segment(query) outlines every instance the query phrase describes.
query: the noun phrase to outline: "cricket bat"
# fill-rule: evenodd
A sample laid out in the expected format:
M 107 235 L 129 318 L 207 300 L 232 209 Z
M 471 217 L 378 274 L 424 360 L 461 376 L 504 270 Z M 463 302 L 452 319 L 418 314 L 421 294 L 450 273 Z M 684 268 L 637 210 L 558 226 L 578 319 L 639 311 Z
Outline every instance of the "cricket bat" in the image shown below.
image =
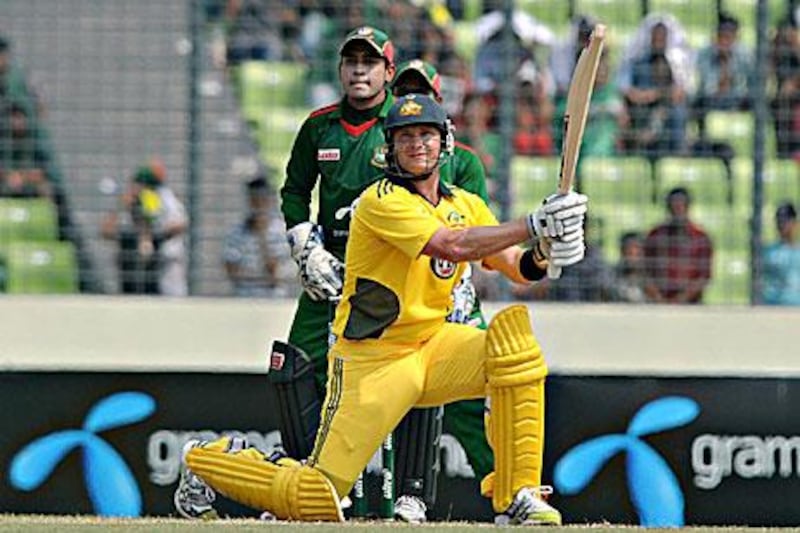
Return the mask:
M 563 121 L 563 133 L 561 162 L 557 190 L 558 194 L 566 194 L 572 189 L 585 126 L 605 35 L 605 25 L 597 24 L 592 32 L 588 45 L 582 50 L 574 69 L 568 94 L 565 113 Z M 561 273 L 561 268 L 550 265 L 548 269 L 548 278 L 557 279 Z

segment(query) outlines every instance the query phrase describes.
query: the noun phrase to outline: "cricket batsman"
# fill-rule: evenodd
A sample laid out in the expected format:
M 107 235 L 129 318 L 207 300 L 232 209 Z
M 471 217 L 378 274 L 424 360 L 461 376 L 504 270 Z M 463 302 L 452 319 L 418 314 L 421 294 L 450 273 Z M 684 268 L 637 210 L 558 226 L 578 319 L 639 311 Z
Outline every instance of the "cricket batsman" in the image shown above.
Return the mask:
M 522 218 L 500 225 L 481 198 L 440 181 L 439 167 L 449 154 L 447 114 L 431 97 L 410 95 L 397 99 L 386 118 L 387 164 L 385 176 L 362 192 L 353 215 L 347 247 L 342 298 L 336 310 L 325 401 L 313 451 L 305 462 L 265 454 L 228 437 L 205 443 L 194 442 L 186 449 L 185 462 L 189 469 L 213 489 L 238 502 L 285 519 L 305 521 L 343 521 L 341 498 L 345 496 L 383 439 L 412 407 L 426 407 L 488 396 L 492 405 L 488 434 L 494 453 L 494 471 L 483 480 L 482 492 L 492 499 L 497 524 L 561 524 L 561 514 L 544 500 L 550 489 L 541 484 L 544 426 L 544 385 L 547 367 L 525 306 L 515 305 L 498 312 L 485 330 L 446 321 L 452 291 L 469 261 L 477 261 L 519 283 L 540 280 L 550 264 L 563 268 L 581 261 L 584 255 L 583 223 L 588 198 L 575 192 L 547 197 L 542 205 Z

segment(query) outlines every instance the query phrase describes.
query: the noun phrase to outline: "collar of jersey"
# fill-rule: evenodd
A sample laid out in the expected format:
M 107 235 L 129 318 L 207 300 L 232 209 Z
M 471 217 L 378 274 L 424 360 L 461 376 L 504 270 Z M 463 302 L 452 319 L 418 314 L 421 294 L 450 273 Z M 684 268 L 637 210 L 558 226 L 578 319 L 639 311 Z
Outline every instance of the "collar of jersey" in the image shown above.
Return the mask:
M 394 184 L 401 186 L 413 194 L 422 196 L 412 185 L 411 180 L 390 176 L 387 173 L 386 178 Z M 453 197 L 453 192 L 449 185 L 444 182 L 443 180 L 439 179 L 439 192 L 442 196 Z
M 385 89 L 386 97 L 378 114 L 379 118 L 383 119 L 387 116 L 389 111 L 394 103 L 394 97 L 388 89 Z M 338 105 L 327 115 L 330 120 L 338 120 L 343 117 L 342 109 L 345 104 L 346 95 L 340 101 Z

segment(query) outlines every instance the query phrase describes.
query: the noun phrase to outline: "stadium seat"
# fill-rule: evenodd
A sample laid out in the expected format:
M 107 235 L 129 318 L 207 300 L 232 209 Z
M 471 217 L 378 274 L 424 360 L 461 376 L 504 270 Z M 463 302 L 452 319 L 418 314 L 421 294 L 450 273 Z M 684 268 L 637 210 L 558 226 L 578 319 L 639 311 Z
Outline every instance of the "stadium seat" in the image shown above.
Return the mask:
M 518 0 L 517 5 L 518 7 L 549 27 L 556 33 L 563 33 L 566 28 L 569 24 L 569 2 L 564 1 L 540 0 Z M 576 10 L 577 14 L 582 12 Z
M 643 15 L 641 0 L 574 0 L 574 13 L 592 15 L 600 21 L 607 24 L 609 28 L 619 33 L 625 33 L 633 30 L 640 22 Z M 568 2 L 545 2 L 551 5 L 556 4 L 568 4 Z
M 541 204 L 543 199 L 556 191 L 557 182 L 560 165 L 560 159 L 556 157 L 538 157 L 514 156 L 511 160 L 510 194 L 511 204 L 511 213 L 513 217 L 521 216 Z
M 750 223 L 750 212 L 738 211 L 730 206 L 706 205 L 697 203 L 690 208 L 690 217 L 706 231 L 711 239 L 716 249 L 732 251 L 745 252 L 749 249 Z
M 308 117 L 310 110 L 303 108 L 292 108 L 276 107 L 262 112 L 259 116 L 255 137 L 259 146 L 259 152 L 267 164 L 280 169 L 284 168 L 289 159 L 294 140 L 303 122 Z
M 43 241 L 56 240 L 58 233 L 58 227 L 56 207 L 51 200 L 42 198 L 22 199 L 0 198 L 0 243 L 25 240 L 32 241 Z
M 581 190 L 590 196 L 593 205 L 598 205 L 606 203 L 615 204 L 640 205 L 650 203 L 653 195 L 652 167 L 648 159 L 639 157 L 629 157 L 607 158 L 592 157 L 583 159 L 581 163 L 581 178 L 580 182 Z
M 751 157 L 753 152 L 754 125 L 755 119 L 753 113 L 745 111 L 727 111 L 713 110 L 706 113 L 705 124 L 705 135 L 708 140 L 725 142 L 729 143 L 738 157 Z
M 700 35 L 706 44 L 712 37 L 717 21 L 717 9 L 716 0 L 649 0 L 648 6 L 649 12 L 664 13 L 672 14 L 684 27 L 688 32 L 697 34 L 699 39 Z
M 704 293 L 703 302 L 707 304 L 721 304 L 728 305 L 732 304 L 745 305 L 750 302 L 750 274 L 751 270 L 749 252 L 745 251 L 715 250 L 713 259 L 712 278 Z
M 780 201 L 791 200 L 800 203 L 800 170 L 796 161 L 789 159 L 770 159 L 764 163 L 763 185 L 764 203 L 766 207 L 774 208 Z M 736 158 L 733 163 L 735 189 L 743 191 L 741 195 L 737 192 L 735 204 L 737 210 L 749 212 L 752 210 L 753 172 L 753 160 L 746 158 Z
M 243 114 L 246 120 L 258 120 L 260 114 L 277 107 L 302 107 L 305 103 L 305 83 L 307 67 L 301 63 L 252 60 L 243 62 L 238 68 L 238 75 L 241 93 L 241 105 Z
M 15 242 L 4 245 L 1 252 L 5 259 L 7 273 L 6 288 L 7 293 L 42 294 L 61 294 L 77 292 L 77 266 L 75 249 L 71 243 L 56 241 L 52 242 Z
M 715 205 L 725 205 L 728 201 L 732 188 L 726 168 L 722 161 L 717 158 L 664 157 L 655 163 L 655 174 L 659 200 L 671 189 L 677 186 L 685 186 L 690 192 L 696 204 Z
M 588 218 L 594 220 L 593 224 L 603 233 L 599 236 L 590 236 L 592 240 L 601 242 L 606 260 L 615 264 L 619 259 L 619 241 L 621 236 L 628 232 L 635 231 L 644 235 L 655 225 L 665 219 L 666 215 L 663 206 L 655 206 L 649 202 L 638 205 L 623 205 L 607 202 L 600 204 L 591 201 Z

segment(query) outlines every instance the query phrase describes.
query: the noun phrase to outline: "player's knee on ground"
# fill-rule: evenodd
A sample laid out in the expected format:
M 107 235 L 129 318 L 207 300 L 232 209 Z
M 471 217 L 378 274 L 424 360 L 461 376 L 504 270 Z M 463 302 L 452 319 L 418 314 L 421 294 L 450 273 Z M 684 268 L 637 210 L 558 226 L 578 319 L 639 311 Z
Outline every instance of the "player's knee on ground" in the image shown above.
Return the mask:
M 495 472 L 488 477 L 482 488 L 491 494 L 495 511 L 502 512 L 508 507 L 519 489 L 526 486 L 539 486 L 541 482 L 541 467 L 543 443 L 544 379 L 547 374 L 547 368 L 538 343 L 532 331 L 527 306 L 517 305 L 501 310 L 492 320 L 487 331 L 486 344 L 487 355 L 486 368 L 491 406 L 490 438 L 495 454 Z
M 229 451 L 229 439 L 224 437 L 218 440 L 190 450 L 186 457 L 187 466 L 215 490 L 231 499 L 260 511 L 269 511 L 280 519 L 308 521 L 344 521 L 337 493 L 333 485 L 323 473 L 314 468 L 284 457 L 274 463 L 257 449 L 249 448 L 239 451 Z

